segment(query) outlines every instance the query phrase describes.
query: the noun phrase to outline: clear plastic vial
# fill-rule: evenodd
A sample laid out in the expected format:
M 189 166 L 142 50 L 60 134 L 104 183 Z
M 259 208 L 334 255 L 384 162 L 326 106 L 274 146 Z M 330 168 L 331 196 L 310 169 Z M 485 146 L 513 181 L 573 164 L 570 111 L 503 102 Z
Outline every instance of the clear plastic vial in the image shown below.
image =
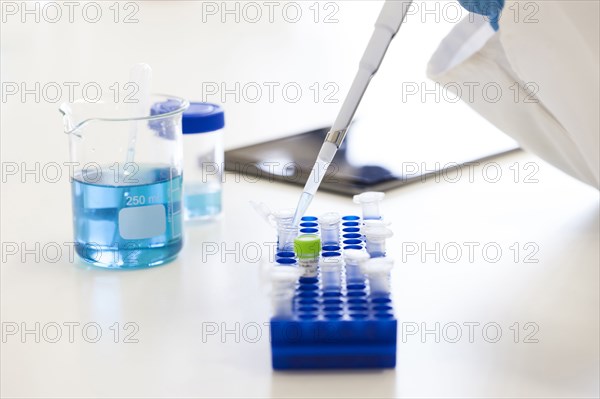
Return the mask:
M 372 258 L 360 263 L 361 271 L 367 276 L 369 283 L 371 294 L 390 294 L 390 273 L 394 264 L 394 260 L 390 258 L 381 257 L 379 258 Z
M 319 223 L 321 230 L 321 240 L 324 245 L 339 244 L 340 238 L 340 222 L 341 218 L 339 214 L 335 212 L 329 212 L 319 217 L 318 223 Z
M 331 256 L 327 257 L 323 257 L 320 262 L 320 267 L 322 286 L 324 290 L 339 290 L 341 287 L 341 283 L 342 271 L 344 262 L 342 256 Z
M 278 248 L 277 246 L 278 251 L 294 251 L 294 242 L 298 234 L 298 226 L 289 225 L 283 224 L 285 225 L 280 226 L 279 225 L 277 229 L 278 233 Z
M 182 125 L 184 137 L 183 143 L 184 153 L 184 170 L 183 174 L 184 190 L 184 215 L 186 220 L 212 220 L 222 212 L 222 179 L 224 155 L 223 144 L 224 110 L 219 106 L 212 103 L 192 103 L 183 115 Z
M 348 283 L 355 282 L 363 282 L 365 278 L 360 268 L 361 263 L 366 261 L 371 257 L 363 250 L 349 249 L 344 252 L 344 257 L 346 269 L 346 279 Z
M 385 256 L 386 250 L 386 240 L 393 236 L 393 232 L 385 226 L 382 225 L 378 226 L 370 226 L 365 228 L 364 232 L 366 239 L 366 249 L 369 254 L 372 258 Z
M 360 194 L 353 197 L 353 202 L 362 206 L 362 210 L 363 220 L 381 219 L 380 206 L 380 202 L 385 198 L 385 193 L 379 192 L 365 192 Z

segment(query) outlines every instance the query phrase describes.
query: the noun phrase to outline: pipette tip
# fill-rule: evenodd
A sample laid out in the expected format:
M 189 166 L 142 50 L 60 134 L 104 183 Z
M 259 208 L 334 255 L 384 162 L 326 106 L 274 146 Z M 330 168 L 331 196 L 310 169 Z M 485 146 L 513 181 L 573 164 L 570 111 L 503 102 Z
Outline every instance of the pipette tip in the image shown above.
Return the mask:
M 293 226 L 298 226 L 301 220 L 308 208 L 312 200 L 313 196 L 311 193 L 303 192 L 298 203 L 295 214 L 293 220 Z

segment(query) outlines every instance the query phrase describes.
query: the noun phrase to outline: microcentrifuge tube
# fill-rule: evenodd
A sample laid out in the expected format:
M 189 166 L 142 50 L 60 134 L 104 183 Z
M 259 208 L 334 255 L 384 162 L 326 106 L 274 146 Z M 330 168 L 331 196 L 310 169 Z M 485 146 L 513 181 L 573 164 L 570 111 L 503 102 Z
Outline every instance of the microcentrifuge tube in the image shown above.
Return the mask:
M 279 291 L 294 290 L 296 284 L 301 274 L 297 267 L 279 264 L 276 264 L 273 268 L 271 272 L 271 279 L 272 287 L 274 291 Z
M 270 215 L 274 223 L 277 227 L 285 225 L 291 225 L 293 220 L 294 213 L 294 209 L 280 209 L 282 210 L 273 211 Z
M 364 262 L 371 257 L 363 250 L 348 249 L 344 251 L 344 255 L 346 275 L 346 282 L 360 282 L 364 281 L 365 277 L 361 271 L 360 267 L 360 263 Z
M 294 290 L 290 291 L 283 291 L 273 292 L 272 297 L 272 303 L 273 313 L 274 317 L 287 318 L 291 318 L 293 314 L 293 306 Z
M 339 244 L 340 238 L 340 224 L 341 216 L 337 213 L 333 212 L 329 212 L 319 217 L 318 222 L 320 226 L 321 232 L 321 238 L 323 245 Z
M 276 226 L 278 237 L 278 251 L 291 251 L 293 248 L 293 243 L 298 234 L 298 227 L 293 225 L 292 221 L 294 214 L 294 209 L 283 209 L 275 211 L 269 213 L 268 218 L 272 225 Z
M 278 225 L 277 229 L 278 233 L 278 248 L 277 246 L 278 251 L 292 251 L 294 247 L 294 241 L 298 235 L 298 227 L 291 224 L 285 224 L 283 225 Z
M 272 298 L 273 313 L 275 317 L 291 317 L 293 309 L 293 301 L 294 291 L 301 272 L 295 267 L 277 265 L 273 267 L 271 272 Z
M 341 283 L 342 271 L 344 262 L 342 256 L 333 256 L 329 257 L 323 257 L 318 265 L 320 269 L 322 286 L 323 290 L 339 290 L 341 287 Z
M 363 220 L 380 219 L 381 215 L 379 205 L 385 196 L 385 193 L 379 192 L 366 192 L 361 194 L 353 196 L 353 202 L 362 206 L 362 210 Z
M 390 258 L 383 257 L 379 258 L 371 258 L 361 263 L 361 271 L 367 276 L 371 294 L 388 294 L 390 291 L 390 272 L 393 267 L 394 261 Z
M 382 226 L 371 226 L 373 227 L 364 228 L 363 230 L 366 240 L 366 249 L 371 257 L 380 257 L 385 256 L 386 248 L 386 240 L 393 236 L 393 232 L 386 227 Z

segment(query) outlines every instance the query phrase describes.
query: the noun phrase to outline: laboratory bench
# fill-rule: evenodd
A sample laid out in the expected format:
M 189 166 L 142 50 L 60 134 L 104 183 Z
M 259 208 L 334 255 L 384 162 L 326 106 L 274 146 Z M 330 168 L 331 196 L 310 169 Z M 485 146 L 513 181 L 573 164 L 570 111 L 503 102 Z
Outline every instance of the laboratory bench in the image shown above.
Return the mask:
M 389 256 L 397 260 L 392 275 L 392 290 L 398 324 L 397 368 L 380 370 L 274 372 L 271 366 L 269 336 L 270 303 L 268 293 L 268 268 L 272 261 L 276 232 L 250 205 L 249 200 L 267 203 L 272 209 L 293 206 L 301 190 L 297 186 L 265 181 L 228 173 L 225 177 L 222 217 L 215 222 L 185 226 L 185 246 L 175 261 L 159 267 L 130 271 L 104 270 L 72 259 L 67 244 L 71 239 L 69 183 L 34 185 L 33 189 L 47 191 L 44 207 L 18 183 L 4 185 L 2 197 L 2 241 L 20 246 L 16 255 L 4 248 L 1 272 L 3 340 L 2 345 L 2 395 L 6 397 L 389 397 L 397 396 L 508 397 L 590 397 L 598 394 L 598 192 L 575 181 L 528 154 L 519 152 L 493 160 L 509 176 L 494 183 L 483 180 L 480 167 L 473 168 L 473 178 L 450 182 L 433 178 L 389 192 L 381 207 L 395 234 L 388 242 Z M 320 192 L 309 210 L 312 215 L 334 210 L 344 214 L 359 213 L 351 198 Z M 514 181 L 509 168 L 531 162 L 540 166 L 533 182 Z M 11 212 L 17 205 L 28 212 Z

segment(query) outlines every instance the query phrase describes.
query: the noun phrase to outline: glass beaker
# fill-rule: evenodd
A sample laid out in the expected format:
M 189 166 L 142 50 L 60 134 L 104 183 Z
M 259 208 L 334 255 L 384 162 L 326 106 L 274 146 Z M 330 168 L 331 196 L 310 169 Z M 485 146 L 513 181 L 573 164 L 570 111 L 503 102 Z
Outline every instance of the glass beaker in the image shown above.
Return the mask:
M 152 95 L 147 106 L 123 104 L 116 101 L 117 97 L 92 103 L 81 100 L 61 105 L 65 132 L 69 134 L 70 156 L 73 167 L 72 186 L 73 218 L 76 253 L 85 261 L 98 266 L 116 268 L 130 268 L 156 266 L 174 259 L 182 247 L 182 137 L 181 120 L 182 114 L 189 104 L 185 99 L 160 95 Z

